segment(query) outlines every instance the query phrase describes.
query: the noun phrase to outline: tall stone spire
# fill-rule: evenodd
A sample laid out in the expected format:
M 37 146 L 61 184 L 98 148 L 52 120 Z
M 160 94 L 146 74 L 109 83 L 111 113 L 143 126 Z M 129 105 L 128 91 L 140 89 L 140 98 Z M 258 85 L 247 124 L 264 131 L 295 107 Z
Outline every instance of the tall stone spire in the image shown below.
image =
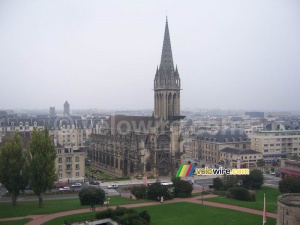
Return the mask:
M 155 96 L 154 103 L 155 101 L 154 108 L 154 115 L 161 118 L 165 120 L 176 117 L 180 116 L 180 92 L 181 82 L 178 71 L 177 66 L 175 71 L 174 66 L 172 53 L 168 22 L 168 19 L 166 21 L 162 52 L 160 65 L 156 71 L 154 82 L 154 98 Z
M 168 23 L 167 17 L 166 19 L 166 23 L 165 27 L 164 38 L 162 52 L 160 66 L 161 69 L 170 69 L 173 71 L 174 71 L 174 67 L 172 53 L 170 37 Z

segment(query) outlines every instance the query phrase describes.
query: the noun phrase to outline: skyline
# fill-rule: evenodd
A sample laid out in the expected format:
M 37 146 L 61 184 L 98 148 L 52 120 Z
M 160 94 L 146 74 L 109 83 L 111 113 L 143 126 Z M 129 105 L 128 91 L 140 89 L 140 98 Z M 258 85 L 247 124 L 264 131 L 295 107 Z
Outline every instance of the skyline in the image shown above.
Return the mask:
M 166 16 L 167 12 L 174 63 L 178 68 L 182 83 L 181 102 L 181 110 L 206 109 L 278 111 L 300 111 L 294 98 L 299 94 L 298 87 L 300 66 L 298 62 L 300 53 L 299 4 L 295 1 L 276 2 L 270 1 L 229 1 L 227 4 L 221 1 L 193 1 L 188 5 L 178 1 L 150 2 L 105 2 L 91 1 L 84 4 L 80 1 L 25 2 L 19 1 L 0 1 L 0 74 L 3 84 L 0 91 L 1 99 L 0 109 L 46 109 L 54 105 L 58 111 L 67 99 L 72 109 L 95 108 L 106 110 L 129 110 L 154 109 L 153 82 L 156 69 L 160 62 Z

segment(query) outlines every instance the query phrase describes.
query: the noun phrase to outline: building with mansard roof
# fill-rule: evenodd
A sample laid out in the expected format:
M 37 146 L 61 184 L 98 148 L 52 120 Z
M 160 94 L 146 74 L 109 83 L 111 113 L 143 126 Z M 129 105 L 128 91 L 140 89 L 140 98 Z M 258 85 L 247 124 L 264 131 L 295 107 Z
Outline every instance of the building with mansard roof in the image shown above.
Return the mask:
M 180 119 L 184 118 L 180 114 L 180 98 L 181 82 L 177 66 L 174 67 L 171 45 L 168 22 L 166 21 L 162 51 L 160 65 L 157 67 L 154 80 L 154 112 L 152 116 L 135 116 L 113 115 L 109 119 L 99 126 L 95 128 L 91 136 L 90 148 L 88 150 L 88 154 L 94 167 L 118 177 L 139 177 L 144 176 L 153 177 L 174 175 L 181 163 L 183 152 L 183 144 L 180 129 Z

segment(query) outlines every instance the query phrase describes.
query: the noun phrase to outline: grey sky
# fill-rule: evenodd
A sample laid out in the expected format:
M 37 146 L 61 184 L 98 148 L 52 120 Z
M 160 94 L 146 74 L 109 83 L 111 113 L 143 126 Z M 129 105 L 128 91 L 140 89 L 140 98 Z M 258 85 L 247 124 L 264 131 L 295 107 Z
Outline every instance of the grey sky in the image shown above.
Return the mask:
M 128 109 L 153 109 L 153 81 L 157 65 L 160 61 L 166 15 L 167 11 L 174 62 L 178 67 L 182 82 L 181 109 L 210 108 L 264 110 L 299 110 L 300 56 L 300 1 L 281 0 L 207 1 L 89 1 L 24 1 L 0 0 L 0 76 L 1 80 L 0 97 L 0 108 L 46 108 L 53 106 L 60 110 L 66 99 L 73 108 Z

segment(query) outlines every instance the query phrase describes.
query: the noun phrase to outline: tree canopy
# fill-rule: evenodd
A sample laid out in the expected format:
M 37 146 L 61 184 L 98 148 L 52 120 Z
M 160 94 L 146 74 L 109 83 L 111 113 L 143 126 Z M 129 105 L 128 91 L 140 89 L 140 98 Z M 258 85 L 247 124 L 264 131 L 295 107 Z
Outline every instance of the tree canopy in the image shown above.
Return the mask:
M 251 170 L 249 175 L 245 175 L 241 176 L 242 181 L 243 185 L 245 188 L 256 189 L 260 189 L 261 185 L 262 186 L 264 179 L 263 174 L 260 170 L 254 169 L 255 170 Z
M 279 189 L 281 193 L 300 193 L 300 178 L 298 177 L 293 176 L 290 176 L 286 177 L 282 180 L 279 183 Z
M 29 152 L 28 163 L 27 162 L 28 171 L 30 171 L 30 178 L 29 182 L 32 189 L 34 193 L 38 196 L 39 200 L 39 207 L 43 207 L 43 195 L 47 190 L 52 188 L 54 182 L 57 178 L 55 167 L 56 153 L 52 140 L 46 127 L 44 130 L 33 130 L 32 135 L 30 142 Z
M 25 168 L 25 151 L 23 148 L 23 142 L 21 138 L 16 131 L 12 139 L 8 138 L 6 139 L 5 144 L 0 150 L 0 181 L 10 193 L 12 198 L 12 202 L 13 206 L 17 206 L 16 205 L 17 198 L 20 193 L 20 191 L 24 191 L 27 184 L 27 176 Z

